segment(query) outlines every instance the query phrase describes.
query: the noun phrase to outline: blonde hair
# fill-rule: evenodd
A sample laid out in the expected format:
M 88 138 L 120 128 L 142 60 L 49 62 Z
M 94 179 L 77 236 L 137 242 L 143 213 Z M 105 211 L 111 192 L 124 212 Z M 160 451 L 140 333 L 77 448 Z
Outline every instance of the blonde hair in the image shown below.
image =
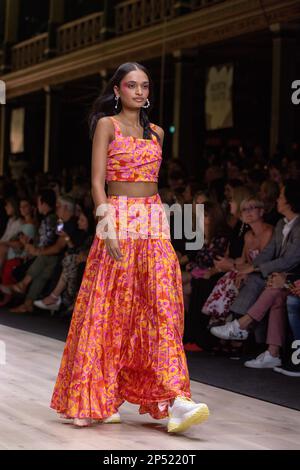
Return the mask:
M 241 202 L 240 207 L 240 212 L 244 208 L 247 203 L 252 202 L 254 203 L 256 207 L 260 209 L 264 209 L 264 202 L 259 199 L 255 197 L 247 197 Z
M 240 217 L 241 213 L 241 206 L 242 202 L 246 199 L 255 199 L 255 196 L 252 195 L 250 189 L 245 186 L 237 186 L 239 187 L 232 188 L 232 200 L 236 203 L 237 207 L 237 216 Z

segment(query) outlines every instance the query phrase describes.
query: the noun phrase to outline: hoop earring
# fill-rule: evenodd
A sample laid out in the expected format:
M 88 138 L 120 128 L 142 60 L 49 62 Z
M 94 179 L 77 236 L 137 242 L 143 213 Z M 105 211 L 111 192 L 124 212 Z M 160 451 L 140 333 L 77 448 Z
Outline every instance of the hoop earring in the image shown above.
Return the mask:
M 119 102 L 119 97 L 115 96 L 116 104 L 115 105 L 115 109 L 117 109 Z
M 142 107 L 146 109 L 150 107 L 150 102 L 148 98 L 146 102 L 147 102 L 147 105 L 145 106 Z

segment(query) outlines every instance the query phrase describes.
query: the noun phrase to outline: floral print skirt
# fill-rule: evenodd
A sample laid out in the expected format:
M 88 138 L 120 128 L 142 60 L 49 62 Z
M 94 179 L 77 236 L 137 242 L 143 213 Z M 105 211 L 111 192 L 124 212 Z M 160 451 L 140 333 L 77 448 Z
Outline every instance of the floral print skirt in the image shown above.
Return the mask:
M 155 419 L 167 418 L 169 401 L 179 395 L 190 398 L 190 381 L 182 341 L 184 322 L 184 310 L 181 271 L 175 251 L 168 236 L 168 227 L 160 231 L 157 238 L 150 236 L 158 227 L 145 230 L 144 220 L 150 221 L 151 204 L 156 204 L 163 211 L 163 207 L 159 194 L 148 197 L 127 197 L 129 222 L 137 222 L 139 212 L 131 211 L 135 203 L 142 203 L 146 209 L 143 213 L 142 222 L 123 229 L 117 220 L 118 233 L 124 235 L 119 241 L 123 259 L 115 260 L 108 254 L 104 240 L 96 235 L 92 243 L 80 289 L 78 293 L 66 342 L 50 406 L 67 417 L 103 419 L 115 413 L 124 401 L 139 405 L 139 414 L 149 413 Z M 120 196 L 108 196 L 108 200 L 116 210 L 116 216 L 120 214 Z
M 213 290 L 207 299 L 202 309 L 202 313 L 210 316 L 210 325 L 221 323 L 225 323 L 226 319 L 229 314 L 230 308 L 238 293 L 238 290 L 235 284 L 235 282 L 237 275 L 237 271 L 229 271 L 221 277 L 215 286 Z

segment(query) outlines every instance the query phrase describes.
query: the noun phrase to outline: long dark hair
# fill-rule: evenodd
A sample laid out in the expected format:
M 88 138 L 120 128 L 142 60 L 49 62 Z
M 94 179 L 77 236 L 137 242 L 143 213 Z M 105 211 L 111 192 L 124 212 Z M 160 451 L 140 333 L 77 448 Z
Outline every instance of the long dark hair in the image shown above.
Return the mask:
M 214 237 L 223 236 L 229 238 L 230 233 L 230 229 L 226 221 L 225 215 L 220 204 L 212 201 L 204 202 L 204 214 L 210 217 L 209 237 L 208 238 L 210 242 Z
M 128 62 L 119 66 L 101 94 L 94 102 L 90 113 L 88 117 L 89 133 L 90 139 L 93 139 L 94 134 L 98 120 L 104 117 L 119 114 L 122 109 L 121 99 L 119 99 L 117 109 L 115 107 L 116 102 L 115 99 L 114 86 L 120 87 L 120 83 L 126 74 L 132 71 L 139 70 L 143 71 L 147 76 L 149 80 L 149 94 L 148 98 L 150 102 L 150 108 L 140 108 L 140 123 L 144 129 L 143 136 L 144 139 L 151 139 L 151 134 L 154 134 L 159 141 L 159 135 L 150 128 L 149 114 L 153 106 L 153 83 L 147 69 L 141 64 L 134 62 Z

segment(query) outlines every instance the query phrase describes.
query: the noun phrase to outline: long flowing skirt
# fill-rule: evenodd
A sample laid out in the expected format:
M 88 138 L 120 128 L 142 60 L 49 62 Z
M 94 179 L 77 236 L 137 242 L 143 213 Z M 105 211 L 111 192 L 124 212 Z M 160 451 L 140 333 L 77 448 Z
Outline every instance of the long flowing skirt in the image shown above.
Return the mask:
M 184 322 L 184 310 L 181 271 L 178 260 L 170 239 L 161 234 L 156 238 L 150 236 L 153 231 L 137 224 L 135 230 L 130 228 L 122 229 L 117 221 L 118 235 L 124 234 L 119 241 L 123 256 L 122 260 L 115 260 L 108 254 L 104 240 L 96 235 L 90 250 L 80 289 L 78 293 L 68 334 L 50 406 L 67 417 L 103 419 L 115 413 L 124 401 L 139 405 L 139 414 L 149 413 L 155 420 L 168 417 L 168 401 L 179 395 L 191 398 L 189 376 L 182 341 Z M 130 209 L 134 203 L 142 203 L 146 209 L 144 220 L 149 219 L 151 205 L 156 204 L 164 212 L 159 193 L 149 197 L 127 198 L 127 204 Z M 108 196 L 108 201 L 115 207 L 118 218 L 120 196 Z M 137 211 L 128 216 L 129 222 L 136 221 Z

